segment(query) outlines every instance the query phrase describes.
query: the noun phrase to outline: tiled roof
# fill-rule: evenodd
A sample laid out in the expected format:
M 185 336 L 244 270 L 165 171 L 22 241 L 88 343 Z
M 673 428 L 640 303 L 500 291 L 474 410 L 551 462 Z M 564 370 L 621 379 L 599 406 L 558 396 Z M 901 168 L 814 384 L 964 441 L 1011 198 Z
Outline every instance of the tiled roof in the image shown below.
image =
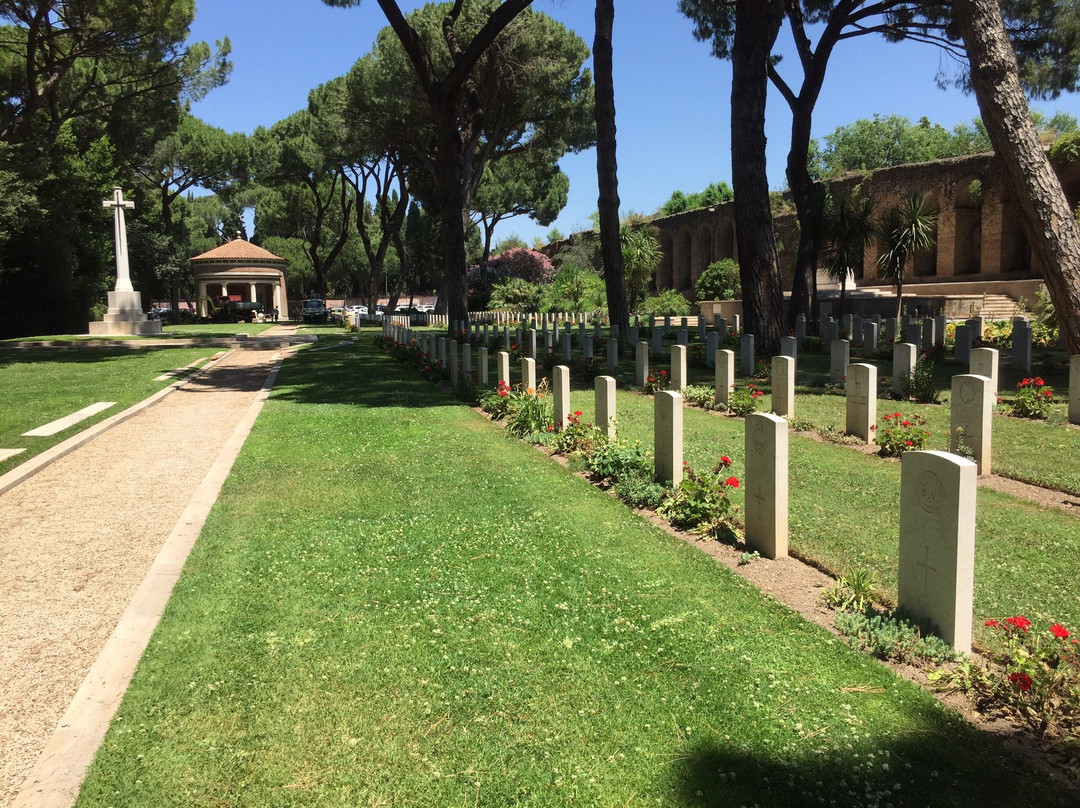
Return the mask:
M 284 262 L 284 259 L 262 248 L 242 239 L 237 238 L 225 244 L 190 259 L 191 261 L 206 262 L 253 261 L 265 261 Z

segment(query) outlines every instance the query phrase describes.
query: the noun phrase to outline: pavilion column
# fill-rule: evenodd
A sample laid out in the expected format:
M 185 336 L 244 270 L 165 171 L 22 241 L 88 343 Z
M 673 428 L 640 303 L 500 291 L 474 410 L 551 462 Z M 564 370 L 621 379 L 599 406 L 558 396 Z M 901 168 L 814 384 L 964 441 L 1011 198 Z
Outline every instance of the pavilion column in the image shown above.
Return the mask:
M 200 317 L 204 317 L 208 316 L 207 311 L 207 305 L 206 301 L 207 297 L 207 285 L 205 281 L 199 281 L 197 284 L 197 312 Z
M 257 285 L 254 283 L 250 283 L 250 296 L 249 298 L 250 302 L 257 302 Z

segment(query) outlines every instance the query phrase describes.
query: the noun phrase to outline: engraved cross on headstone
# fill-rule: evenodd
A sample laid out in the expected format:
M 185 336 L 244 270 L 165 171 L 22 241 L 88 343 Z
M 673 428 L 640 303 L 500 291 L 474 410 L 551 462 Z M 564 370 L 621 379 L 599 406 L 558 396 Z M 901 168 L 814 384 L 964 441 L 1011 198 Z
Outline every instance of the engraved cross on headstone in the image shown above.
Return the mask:
M 923 592 L 924 596 L 928 594 L 929 590 L 928 580 L 930 573 L 936 573 L 937 569 L 929 564 L 929 545 L 923 545 L 923 560 L 916 562 L 916 566 L 922 568 L 923 572 Z
M 122 188 L 117 187 L 113 188 L 113 198 L 103 200 L 103 208 L 113 208 L 114 220 L 115 260 L 117 272 L 116 292 L 132 292 L 133 288 L 130 278 L 129 270 L 124 209 L 134 209 L 134 202 L 124 200 Z

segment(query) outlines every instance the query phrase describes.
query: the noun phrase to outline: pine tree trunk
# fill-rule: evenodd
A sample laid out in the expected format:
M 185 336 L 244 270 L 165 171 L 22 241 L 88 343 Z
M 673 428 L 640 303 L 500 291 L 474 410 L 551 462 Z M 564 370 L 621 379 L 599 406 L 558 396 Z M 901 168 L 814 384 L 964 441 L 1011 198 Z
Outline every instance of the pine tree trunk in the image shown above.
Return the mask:
M 595 74 L 595 112 L 597 132 L 598 209 L 599 215 L 601 248 L 610 323 L 618 326 L 620 340 L 625 340 L 629 333 L 629 314 L 626 300 L 625 275 L 620 239 L 618 181 L 617 177 L 615 109 L 612 67 L 612 32 L 614 12 L 613 0 L 597 0 L 595 8 L 595 33 L 593 53 L 593 62 Z
M 961 33 L 971 65 L 971 81 L 990 140 L 1003 169 L 1006 187 L 1019 208 L 1022 224 L 1038 262 L 1071 354 L 1080 354 L 1080 229 L 1037 135 L 1019 79 L 1015 55 L 1008 40 L 998 4 L 992 0 L 954 0 L 954 19 Z
M 735 222 L 743 297 L 744 332 L 755 335 L 755 349 L 766 357 L 778 353 L 783 329 L 783 298 L 769 197 L 765 153 L 766 141 L 764 130 L 769 60 L 782 18 L 782 4 L 776 0 L 738 0 L 736 7 L 736 30 L 732 49 L 731 138 Z

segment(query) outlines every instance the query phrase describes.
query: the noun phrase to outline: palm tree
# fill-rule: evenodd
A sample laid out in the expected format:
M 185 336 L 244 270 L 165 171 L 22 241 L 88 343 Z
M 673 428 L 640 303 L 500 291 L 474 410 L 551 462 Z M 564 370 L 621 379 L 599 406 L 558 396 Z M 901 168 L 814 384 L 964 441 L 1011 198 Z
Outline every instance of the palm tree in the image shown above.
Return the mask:
M 628 297 L 628 309 L 632 313 L 644 298 L 644 293 L 648 286 L 656 267 L 663 257 L 662 249 L 656 234 L 655 228 L 648 225 L 632 226 L 625 223 L 620 229 L 621 250 L 625 272 L 625 284 Z
M 895 286 L 897 291 L 896 320 L 902 316 L 902 292 L 904 273 L 908 257 L 920 250 L 935 246 L 938 214 L 932 207 L 928 197 L 920 191 L 913 191 L 900 205 L 887 211 L 876 226 L 876 238 L 881 251 L 878 261 L 881 278 Z
M 822 219 L 822 237 L 825 245 L 822 254 L 825 263 L 824 268 L 829 276 L 840 284 L 841 292 L 839 313 L 842 320 L 845 312 L 847 278 L 851 271 L 862 264 L 866 248 L 874 237 L 874 228 L 872 216 L 872 201 L 867 197 L 862 196 L 857 187 L 853 193 L 841 192 L 827 196 Z

